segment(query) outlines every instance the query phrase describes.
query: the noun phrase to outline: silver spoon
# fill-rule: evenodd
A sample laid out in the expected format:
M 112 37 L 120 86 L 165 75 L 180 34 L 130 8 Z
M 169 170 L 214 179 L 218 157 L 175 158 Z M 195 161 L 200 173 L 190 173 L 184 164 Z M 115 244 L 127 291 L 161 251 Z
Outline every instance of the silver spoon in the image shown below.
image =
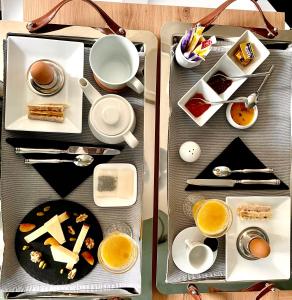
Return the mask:
M 250 173 L 272 173 L 275 171 L 271 168 L 255 169 L 250 169 L 232 170 L 226 166 L 218 166 L 213 169 L 213 174 L 218 177 L 226 177 L 232 174 L 233 173 L 245 173 L 243 174 Z
M 90 165 L 94 160 L 92 156 L 91 155 L 83 154 L 75 157 L 74 160 L 56 159 L 25 159 L 24 162 L 26 164 L 34 164 L 43 163 L 41 164 L 48 163 L 74 163 L 76 166 L 81 167 L 85 167 Z
M 212 75 L 211 78 L 213 77 L 217 77 L 219 76 L 224 77 L 224 78 L 229 80 L 238 79 L 247 78 L 262 77 L 270 74 L 272 72 L 268 71 L 267 72 L 263 72 L 259 73 L 249 74 L 234 76 L 228 76 L 224 74 L 219 73 L 217 74 Z

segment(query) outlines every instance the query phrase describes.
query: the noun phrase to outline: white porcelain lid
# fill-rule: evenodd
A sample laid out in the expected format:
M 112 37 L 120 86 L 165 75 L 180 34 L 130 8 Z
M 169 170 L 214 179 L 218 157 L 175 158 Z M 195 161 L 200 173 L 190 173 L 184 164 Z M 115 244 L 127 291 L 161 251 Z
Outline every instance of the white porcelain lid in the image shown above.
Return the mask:
M 128 102 L 122 98 L 116 95 L 109 95 L 103 98 L 94 105 L 91 116 L 91 120 L 95 128 L 104 135 L 113 136 L 121 134 L 129 127 L 132 118 L 132 114 L 130 106 Z

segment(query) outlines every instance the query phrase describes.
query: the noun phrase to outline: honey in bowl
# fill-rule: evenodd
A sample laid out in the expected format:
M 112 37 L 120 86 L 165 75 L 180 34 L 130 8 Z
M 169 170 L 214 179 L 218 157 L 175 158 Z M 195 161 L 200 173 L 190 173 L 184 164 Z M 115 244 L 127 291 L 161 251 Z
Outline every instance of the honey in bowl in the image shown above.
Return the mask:
M 242 126 L 246 126 L 252 123 L 254 119 L 255 115 L 255 113 L 254 108 L 247 108 L 244 103 L 234 103 L 231 107 L 230 114 L 231 112 L 231 116 L 235 123 Z
M 196 213 L 194 216 L 196 224 L 199 229 L 205 236 L 214 237 L 219 237 L 225 234 L 229 228 L 231 224 L 232 220 L 232 216 L 229 207 L 223 201 L 215 199 L 205 200 L 205 201 L 201 203 L 200 207 L 196 209 Z
M 122 273 L 127 271 L 133 266 L 136 261 L 138 254 L 138 247 L 135 241 L 131 237 L 126 234 L 119 232 L 113 232 L 104 239 L 100 245 L 98 251 L 98 258 L 100 263 L 107 271 L 115 273 Z

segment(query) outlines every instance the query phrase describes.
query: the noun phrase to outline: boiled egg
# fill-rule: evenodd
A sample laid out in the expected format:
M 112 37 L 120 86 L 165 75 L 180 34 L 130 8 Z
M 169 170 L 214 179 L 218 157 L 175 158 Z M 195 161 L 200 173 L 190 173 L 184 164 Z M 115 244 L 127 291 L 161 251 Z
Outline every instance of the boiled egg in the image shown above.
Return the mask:
M 250 241 L 249 246 L 250 253 L 255 257 L 258 258 L 264 258 L 268 256 L 269 256 L 271 250 L 270 247 L 269 243 L 265 240 L 261 238 L 255 238 Z
M 51 83 L 54 79 L 54 73 L 55 75 L 54 69 L 51 65 L 43 61 L 37 61 L 33 63 L 30 68 L 30 73 L 33 79 L 37 84 L 42 85 L 47 85 Z

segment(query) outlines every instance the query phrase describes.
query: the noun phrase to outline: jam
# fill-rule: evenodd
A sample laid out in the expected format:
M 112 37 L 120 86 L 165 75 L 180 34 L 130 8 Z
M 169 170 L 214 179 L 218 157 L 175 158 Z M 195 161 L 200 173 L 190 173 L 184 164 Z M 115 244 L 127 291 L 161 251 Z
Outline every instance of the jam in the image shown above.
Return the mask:
M 198 117 L 202 115 L 211 105 L 211 104 L 206 103 L 202 100 L 199 100 L 201 99 L 205 99 L 201 93 L 196 93 L 185 105 L 185 106 L 191 113 L 194 117 Z M 199 97 L 200 99 L 198 99 Z
M 212 76 L 207 82 L 212 89 L 218 94 L 220 94 L 226 91 L 229 86 L 231 86 L 233 80 L 227 79 L 223 76 L 220 76 L 220 74 L 227 76 L 226 74 L 220 71 L 219 71 L 214 74 L 217 76 Z

